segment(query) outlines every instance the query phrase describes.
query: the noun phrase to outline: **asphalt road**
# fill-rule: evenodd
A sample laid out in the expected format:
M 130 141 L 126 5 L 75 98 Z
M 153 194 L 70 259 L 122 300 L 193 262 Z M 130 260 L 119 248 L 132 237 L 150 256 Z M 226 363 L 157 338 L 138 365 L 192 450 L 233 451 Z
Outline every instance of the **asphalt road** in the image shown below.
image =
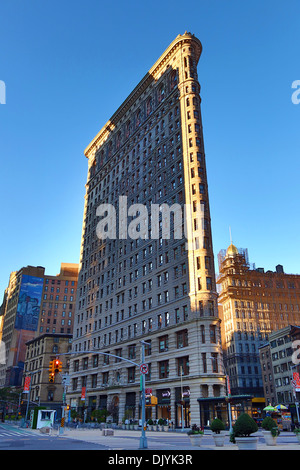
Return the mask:
M 99 444 L 87 442 L 83 440 L 75 440 L 68 438 L 45 435 L 41 435 L 26 429 L 21 429 L 11 425 L 1 424 L 0 427 L 0 451 L 29 450 L 106 450 L 107 446 Z

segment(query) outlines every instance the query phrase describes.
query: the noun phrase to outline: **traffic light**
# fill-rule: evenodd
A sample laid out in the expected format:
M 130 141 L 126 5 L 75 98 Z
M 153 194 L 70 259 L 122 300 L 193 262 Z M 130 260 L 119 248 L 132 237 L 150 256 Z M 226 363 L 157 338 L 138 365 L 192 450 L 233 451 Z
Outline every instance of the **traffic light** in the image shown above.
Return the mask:
M 62 370 L 62 362 L 58 359 L 56 359 L 49 362 L 49 381 L 50 383 L 54 383 L 55 379 L 55 374 L 61 372 Z
M 153 396 L 151 396 L 151 405 L 154 406 L 152 405 L 157 405 L 158 401 L 157 397 Z
M 49 381 L 50 383 L 54 383 L 55 377 L 55 376 L 54 372 L 50 372 L 49 375 Z
M 153 406 L 157 405 L 158 401 L 157 397 L 153 396 L 148 396 L 147 398 L 146 396 L 145 405 L 148 406 Z
M 57 359 L 53 361 L 54 365 L 54 373 L 58 373 L 62 371 L 62 362 L 58 359 Z

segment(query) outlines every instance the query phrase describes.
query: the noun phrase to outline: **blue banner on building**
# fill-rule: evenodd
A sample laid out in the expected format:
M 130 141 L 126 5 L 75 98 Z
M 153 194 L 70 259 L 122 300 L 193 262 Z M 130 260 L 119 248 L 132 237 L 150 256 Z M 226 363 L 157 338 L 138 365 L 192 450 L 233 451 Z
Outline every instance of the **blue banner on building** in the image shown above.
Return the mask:
M 25 330 L 36 331 L 38 326 L 39 314 L 40 310 L 44 279 L 27 275 L 23 275 L 20 288 L 15 327 L 17 329 L 21 329 Z

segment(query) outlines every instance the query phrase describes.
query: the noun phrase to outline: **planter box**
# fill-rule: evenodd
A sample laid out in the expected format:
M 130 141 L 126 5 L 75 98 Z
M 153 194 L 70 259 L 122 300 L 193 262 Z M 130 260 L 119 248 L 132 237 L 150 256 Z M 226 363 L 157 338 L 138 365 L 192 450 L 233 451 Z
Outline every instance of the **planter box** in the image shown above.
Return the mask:
M 215 442 L 215 446 L 220 447 L 224 446 L 225 434 L 220 433 L 220 434 L 213 433 L 214 440 Z
M 196 434 L 194 435 L 190 435 L 188 436 L 192 445 L 192 446 L 196 446 L 200 447 L 201 445 L 201 440 L 203 436 L 203 434 Z
M 258 437 L 254 437 L 248 436 L 250 437 L 236 437 L 235 439 L 236 443 L 238 446 L 239 450 L 257 450 Z
M 277 443 L 277 436 L 275 437 L 272 436 L 271 431 L 263 430 L 262 433 L 264 437 L 266 445 L 271 446 L 275 446 Z

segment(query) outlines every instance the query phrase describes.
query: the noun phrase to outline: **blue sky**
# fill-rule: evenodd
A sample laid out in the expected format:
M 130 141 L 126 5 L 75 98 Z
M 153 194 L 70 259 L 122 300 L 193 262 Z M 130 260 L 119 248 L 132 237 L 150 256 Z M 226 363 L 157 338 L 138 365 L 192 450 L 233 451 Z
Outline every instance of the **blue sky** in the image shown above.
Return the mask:
M 198 65 L 199 80 L 201 85 L 202 109 L 215 257 L 219 251 L 229 245 L 229 225 L 234 243 L 239 247 L 248 248 L 250 261 L 268 269 L 274 269 L 276 264 L 283 264 L 286 272 L 299 273 L 299 164 L 300 106 L 292 103 L 292 82 L 300 79 L 299 60 L 299 2 L 295 0 L 283 1 L 192 0 L 188 2 L 172 1 L 122 1 L 108 2 L 92 0 L 78 1 L 2 0 L 0 16 L 0 79 L 6 83 L 6 104 L 0 106 L 0 205 L 1 213 L 0 248 L 0 297 L 7 285 L 10 272 L 27 265 L 44 265 L 48 274 L 58 274 L 61 262 L 79 262 L 79 256 L 87 165 L 84 149 L 177 35 L 189 30 L 202 41 L 203 52 Z

